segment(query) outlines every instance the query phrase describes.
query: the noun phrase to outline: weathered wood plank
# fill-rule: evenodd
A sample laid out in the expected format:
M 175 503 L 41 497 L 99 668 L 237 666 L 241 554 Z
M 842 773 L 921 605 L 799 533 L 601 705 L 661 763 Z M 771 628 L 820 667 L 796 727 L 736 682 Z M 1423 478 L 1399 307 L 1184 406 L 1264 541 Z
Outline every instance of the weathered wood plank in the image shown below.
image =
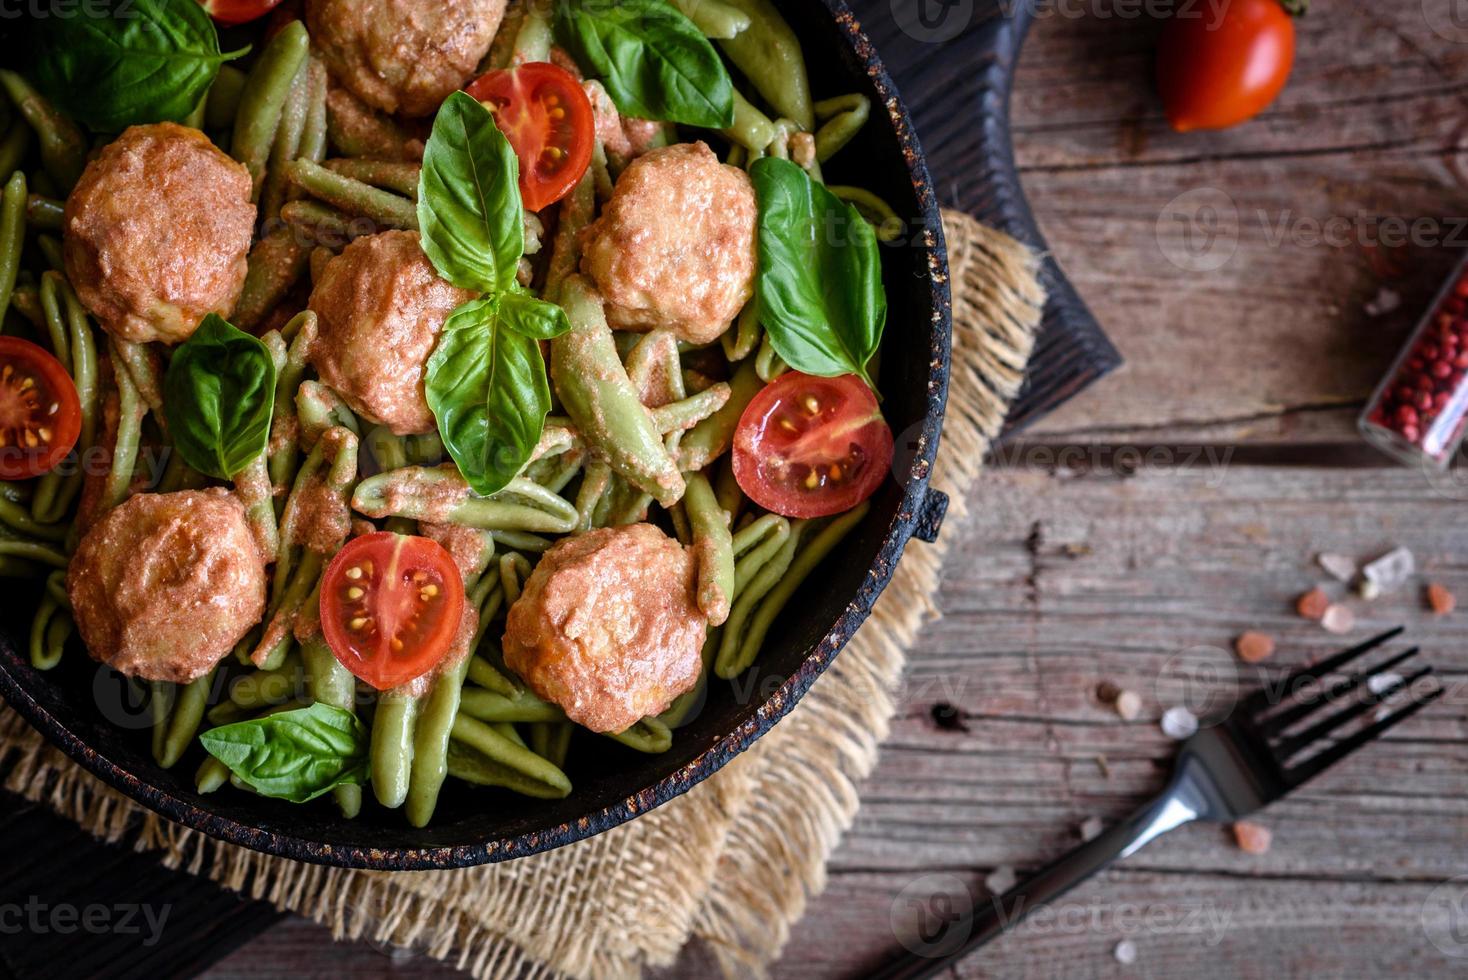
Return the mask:
M 1127 358 L 1127 367 L 1038 426 L 1038 432 L 1107 440 L 1354 441 L 1354 411 L 1374 387 L 1410 327 L 1468 241 L 1468 194 L 1461 154 L 1468 49 L 1431 31 L 1418 4 L 1354 4 L 1303 20 L 1295 75 L 1278 104 L 1253 123 L 1225 132 L 1178 135 L 1167 128 L 1151 74 L 1156 24 L 1119 18 L 1050 16 L 1037 24 L 1023 53 L 1014 100 L 1015 144 L 1028 196 L 1059 261 Z M 1168 260 L 1207 240 L 1206 206 L 1220 207 L 1208 271 Z M 1385 281 L 1404 298 L 1397 312 L 1373 319 L 1363 310 Z M 1382 218 L 1401 219 L 1403 249 L 1371 248 L 1395 229 Z M 1319 244 L 1322 222 L 1340 233 Z M 1412 233 L 1409 222 L 1431 220 Z

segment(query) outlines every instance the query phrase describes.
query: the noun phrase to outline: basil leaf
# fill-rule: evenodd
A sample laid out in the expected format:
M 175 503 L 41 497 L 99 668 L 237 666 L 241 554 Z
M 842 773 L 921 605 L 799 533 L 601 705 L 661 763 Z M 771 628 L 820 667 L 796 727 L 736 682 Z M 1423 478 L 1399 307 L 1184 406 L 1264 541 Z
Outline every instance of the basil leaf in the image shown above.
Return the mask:
M 319 702 L 304 708 L 274 714 L 212 729 L 199 735 L 206 751 L 225 764 L 240 780 L 263 796 L 304 804 L 344 783 L 361 784 L 367 782 L 369 737 L 364 725 L 349 711 Z
M 526 464 L 538 441 L 552 401 L 544 363 L 537 340 L 504 325 L 501 304 L 507 297 L 474 300 L 456 310 L 445 323 L 440 339 L 427 364 L 426 394 L 443 443 L 470 487 L 483 496 L 502 490 Z
M 524 219 L 518 183 L 518 163 L 512 146 L 495 124 L 492 114 L 477 101 L 463 92 L 455 92 L 446 100 L 436 116 L 424 153 L 417 208 L 423 249 L 441 276 L 458 287 L 489 293 L 508 289 L 514 281 L 524 246 Z
M 757 297 L 760 319 L 781 359 L 805 374 L 829 377 L 855 373 L 871 384 L 865 367 L 879 346 L 887 312 L 875 231 L 858 213 L 794 163 L 776 158 L 764 158 L 750 170 L 759 204 Z
M 28 41 L 33 79 L 43 94 L 69 116 L 100 132 L 117 132 L 131 125 L 183 119 L 197 106 L 213 82 L 221 63 L 243 54 L 246 49 L 221 55 L 215 26 L 197 0 L 92 0 L 66 14 L 58 8 L 32 20 Z
M 557 6 L 556 35 L 576 60 L 601 80 L 621 114 L 708 128 L 727 128 L 734 122 L 733 86 L 723 62 L 702 32 L 681 12 L 662 0 L 570 0 Z
M 230 479 L 266 449 L 270 431 L 276 383 L 276 366 L 263 342 L 210 313 L 189 339 L 175 350 L 164 381 L 164 407 L 174 445 L 189 465 L 203 473 L 222 479 Z
M 527 294 L 516 291 L 505 293 L 500 299 L 500 321 L 502 325 L 528 338 L 539 340 L 551 340 L 569 331 L 570 323 L 563 309 L 556 304 L 537 299 Z

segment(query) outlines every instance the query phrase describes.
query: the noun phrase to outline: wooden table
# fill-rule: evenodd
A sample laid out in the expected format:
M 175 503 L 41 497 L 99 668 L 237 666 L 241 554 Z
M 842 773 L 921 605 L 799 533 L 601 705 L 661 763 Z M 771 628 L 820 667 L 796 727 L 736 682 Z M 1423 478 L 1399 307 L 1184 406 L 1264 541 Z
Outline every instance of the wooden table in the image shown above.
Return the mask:
M 1434 485 L 1423 474 L 1390 466 L 1356 440 L 1353 417 L 1468 239 L 1468 117 L 1468 43 L 1435 33 L 1451 0 L 1326 2 L 1301 23 L 1298 62 L 1289 90 L 1262 119 L 1229 133 L 1180 136 L 1166 128 L 1151 82 L 1154 23 L 1115 15 L 1115 0 L 1087 0 L 1084 17 L 1047 16 L 1035 27 L 1023 57 L 1014 105 L 1016 142 L 1029 197 L 1058 258 L 1129 361 L 1127 366 L 1005 449 L 977 492 L 970 521 L 943 529 L 953 543 L 940 599 L 944 616 L 915 643 L 900 713 L 853 828 L 833 859 L 828 890 L 813 901 L 776 972 L 790 978 L 855 976 L 895 949 L 891 918 L 900 895 L 965 888 L 979 895 L 994 868 L 1031 869 L 1072 845 L 1087 818 L 1117 819 L 1162 783 L 1173 747 L 1154 722 L 1162 707 L 1183 699 L 1175 658 L 1185 650 L 1229 664 L 1232 637 L 1253 627 L 1278 637 L 1280 663 L 1298 663 L 1340 647 L 1339 639 L 1293 614 L 1292 598 L 1325 578 L 1311 560 L 1322 549 L 1369 558 L 1399 543 L 1414 549 L 1423 576 L 1468 595 L 1468 477 Z M 1220 827 L 1184 827 L 1070 896 L 1059 917 L 1002 939 L 959 971 L 960 976 L 1464 975 L 1468 960 L 1448 958 L 1423 935 L 1421 908 L 1437 885 L 1468 871 L 1467 610 L 1438 620 L 1423 609 L 1420 583 L 1369 604 L 1355 600 L 1359 634 L 1405 621 L 1452 688 L 1448 700 L 1259 818 L 1275 835 L 1268 855 L 1244 855 Z M 213 977 L 448 971 L 429 962 L 328 942 L 319 927 L 292 919 L 216 967 Z M 1173 265 L 1195 203 L 1231 200 L 1237 250 L 1220 268 L 1201 274 Z M 1103 680 L 1139 693 L 1144 717 L 1126 724 L 1095 695 Z M 1375 247 L 1380 218 L 1429 219 L 1410 245 Z M 1374 318 L 1365 310 L 1384 284 L 1402 297 L 1399 309 Z M 1357 227 L 1326 245 L 1315 229 L 1335 217 Z M 932 716 L 935 704 L 956 705 L 961 725 L 942 727 Z M 672 976 L 702 976 L 709 963 L 692 953 Z M 1124 967 L 1112 953 L 1122 938 L 1136 945 L 1136 964 Z

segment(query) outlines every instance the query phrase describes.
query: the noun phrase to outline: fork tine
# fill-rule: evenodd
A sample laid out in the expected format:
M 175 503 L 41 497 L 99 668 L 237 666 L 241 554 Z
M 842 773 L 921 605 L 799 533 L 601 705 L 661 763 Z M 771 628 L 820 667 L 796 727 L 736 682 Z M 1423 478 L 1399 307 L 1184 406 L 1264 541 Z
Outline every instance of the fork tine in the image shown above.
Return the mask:
M 1352 691 L 1370 676 L 1382 674 L 1419 652 L 1419 647 L 1414 646 L 1369 670 L 1361 670 L 1338 682 L 1325 693 L 1323 698 L 1296 704 L 1268 717 L 1259 723 L 1258 730 L 1263 734 L 1270 737 L 1280 734 L 1297 722 L 1311 715 L 1323 705 L 1332 703 Z
M 1285 684 L 1291 688 L 1304 679 L 1318 679 L 1335 672 L 1347 663 L 1399 635 L 1405 630 L 1405 626 L 1397 626 L 1308 668 L 1294 672 L 1285 679 Z M 1270 707 L 1269 694 L 1271 689 L 1267 686 L 1245 700 L 1243 707 L 1253 715 Z
M 1426 666 L 1406 678 L 1399 677 L 1378 691 L 1372 692 L 1357 702 L 1333 714 L 1302 732 L 1282 742 L 1273 750 L 1280 761 L 1284 762 L 1301 750 L 1371 709 L 1379 706 L 1392 695 L 1432 672 L 1432 666 Z
M 1292 787 L 1296 787 L 1317 775 L 1357 749 L 1375 739 L 1392 727 L 1416 714 L 1446 693 L 1446 687 L 1439 686 L 1434 691 L 1339 743 L 1298 765 L 1284 771 L 1284 777 Z

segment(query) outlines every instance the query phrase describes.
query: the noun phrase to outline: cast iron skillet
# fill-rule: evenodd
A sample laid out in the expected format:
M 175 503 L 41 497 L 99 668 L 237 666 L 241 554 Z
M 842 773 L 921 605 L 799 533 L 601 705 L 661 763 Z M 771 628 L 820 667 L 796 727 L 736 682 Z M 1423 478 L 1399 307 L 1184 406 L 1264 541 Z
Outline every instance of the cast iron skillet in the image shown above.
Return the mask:
M 0 694 L 53 743 L 110 785 L 172 820 L 232 843 L 304 861 L 378 870 L 414 870 L 468 866 L 520 857 L 594 835 L 658 806 L 714 773 L 788 712 L 856 631 L 887 582 L 910 536 L 934 540 L 947 500 L 927 487 L 947 395 L 951 322 L 946 260 L 936 198 L 909 117 L 880 61 L 842 0 L 789 0 L 780 6 L 802 39 L 817 99 L 860 90 L 873 99 L 874 112 L 863 134 L 826 169 L 829 182 L 860 184 L 883 196 L 909 224 L 898 244 L 882 248 L 889 312 L 880 368 L 884 412 L 898 439 L 894 475 L 874 497 L 872 514 L 803 586 L 774 626 L 757 665 L 733 683 L 712 680 L 706 701 L 663 756 L 640 755 L 605 739 L 577 735 L 567 768 L 575 790 L 563 801 L 541 801 L 448 781 L 430 827 L 420 830 L 369 802 L 357 820 L 342 820 L 328 801 L 298 806 L 226 789 L 204 796 L 194 791 L 193 774 L 202 756 L 197 746 L 173 770 L 163 771 L 152 760 L 146 709 L 131 700 L 121 679 L 74 648 L 51 673 L 36 672 L 22 651 L 35 595 L 9 598 L 0 643 Z

